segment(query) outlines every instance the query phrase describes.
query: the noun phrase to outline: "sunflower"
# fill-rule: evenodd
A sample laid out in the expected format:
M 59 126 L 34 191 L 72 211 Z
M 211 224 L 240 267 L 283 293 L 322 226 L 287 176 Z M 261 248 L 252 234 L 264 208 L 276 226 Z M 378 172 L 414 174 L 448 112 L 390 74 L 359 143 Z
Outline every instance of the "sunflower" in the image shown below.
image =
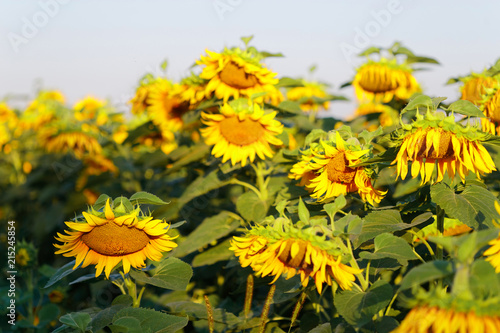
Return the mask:
M 460 88 L 462 100 L 467 100 L 477 105 L 481 105 L 483 100 L 483 96 L 486 92 L 486 88 L 491 88 L 498 84 L 498 82 L 496 78 L 484 75 L 485 74 L 477 74 L 473 73 L 468 77 L 461 80 L 465 83 Z
M 483 95 L 484 98 L 481 102 L 480 108 L 483 112 L 486 118 L 481 118 L 482 130 L 485 132 L 490 133 L 494 135 L 500 133 L 500 83 L 497 81 L 495 87 L 490 89 L 486 89 L 487 93 Z
M 445 217 L 444 220 L 444 227 L 443 236 L 452 236 L 464 234 L 473 230 L 465 224 L 458 220 Z M 432 236 L 438 235 L 437 220 L 436 216 L 433 216 L 435 222 L 423 228 L 419 232 L 419 236 L 414 236 L 413 240 L 416 242 L 420 241 L 422 239 L 427 239 L 427 237 Z
M 96 115 L 97 111 L 106 105 L 106 101 L 98 99 L 92 96 L 87 96 L 81 100 L 76 102 L 73 108 L 75 111 L 75 117 L 78 121 L 82 121 L 88 119 L 94 119 Z
M 253 227 L 242 237 L 233 237 L 230 248 L 239 259 L 240 264 L 244 267 L 250 266 L 260 276 L 274 276 L 273 283 L 282 275 L 288 279 L 298 274 L 304 287 L 308 285 L 310 277 L 314 280 L 317 290 L 321 294 L 324 283 L 331 286 L 334 280 L 343 290 L 351 289 L 355 280 L 355 275 L 363 271 L 344 264 L 350 258 L 341 249 L 345 247 L 339 238 L 327 238 L 323 233 L 317 233 L 318 229 L 313 227 L 294 225 L 285 218 L 279 218 L 271 225 L 264 226 L 258 225 Z
M 73 269 L 77 268 L 81 263 L 83 268 L 89 265 L 96 265 L 96 277 L 104 271 L 107 278 L 116 265 L 122 262 L 124 273 L 129 273 L 130 267 L 139 268 L 144 267 L 147 258 L 153 261 L 159 261 L 162 257 L 162 252 L 170 251 L 178 245 L 166 234 L 170 225 L 162 220 L 154 219 L 150 217 L 139 216 L 140 207 L 129 213 L 123 211 L 121 204 L 113 210 L 108 199 L 105 205 L 104 213 L 99 213 L 92 209 L 87 212 L 83 212 L 84 221 L 70 222 L 64 222 L 71 230 L 65 230 L 66 234 L 57 233 L 56 240 L 63 244 L 53 244 L 58 250 L 54 253 L 69 257 L 75 257 L 76 261 Z
M 436 182 L 442 181 L 446 172 L 452 180 L 457 172 L 463 182 L 470 171 L 475 172 L 478 178 L 485 173 L 490 173 L 496 169 L 491 157 L 482 144 L 485 134 L 479 131 L 474 127 L 465 127 L 456 123 L 453 114 L 447 117 L 442 113 L 432 113 L 428 111 L 424 117 L 417 112 L 417 120 L 410 125 L 405 125 L 405 130 L 397 140 L 402 140 L 397 157 L 391 164 L 397 164 L 397 177 L 406 178 L 408 171 L 408 161 L 412 161 L 411 176 L 414 178 L 421 174 L 422 184 L 430 181 L 436 165 L 438 170 Z
M 85 167 L 76 182 L 76 189 L 81 190 L 86 184 L 89 176 L 95 175 L 100 175 L 106 172 L 109 172 L 115 174 L 118 172 L 118 169 L 111 160 L 101 155 L 88 155 L 83 158 L 83 162 Z
M 226 49 L 221 53 L 212 52 L 206 49 L 207 56 L 202 56 L 196 63 L 204 66 L 199 77 L 208 81 L 205 90 L 207 98 L 213 94 L 218 98 L 226 102 L 232 97 L 235 99 L 242 97 L 250 98 L 253 94 L 262 93 L 268 93 L 255 99 L 256 102 L 266 101 L 276 105 L 283 100 L 282 93 L 274 86 L 278 83 L 277 74 L 272 72 L 259 62 L 256 56 L 252 56 L 249 52 L 242 51 L 238 49 Z
M 159 148 L 161 149 L 164 154 L 168 154 L 178 147 L 173 131 L 165 127 L 152 132 L 147 135 L 139 137 L 136 141 L 140 144 L 139 149 L 145 148 L 146 151 L 154 151 Z
M 352 167 L 362 162 L 362 157 L 365 157 L 370 151 L 369 149 L 361 150 L 359 145 L 348 144 L 343 140 L 338 131 L 336 131 L 336 135 L 335 142 L 327 141 L 320 141 L 321 147 L 317 152 L 313 152 L 313 157 L 308 161 L 307 157 L 292 168 L 290 177 L 298 179 L 308 172 L 311 172 L 317 176 L 309 180 L 309 184 L 305 186 L 313 191 L 311 197 L 315 198 L 319 201 L 323 201 L 346 193 L 357 192 L 363 200 L 372 204 L 379 203 L 386 193 L 373 188 L 372 181 L 374 173 L 371 169 L 363 167 Z M 307 178 L 311 178 L 311 174 L 307 174 Z
M 15 112 L 4 102 L 0 102 L 0 124 L 2 124 L 6 125 L 9 129 L 13 129 L 16 125 L 17 124 L 18 118 Z
M 150 88 L 151 88 L 152 84 L 148 84 L 146 85 L 142 85 L 137 88 L 134 97 L 128 102 L 133 105 L 132 106 L 131 110 L 132 114 L 137 115 L 144 113 L 148 105 L 147 100 Z
M 81 130 L 76 129 L 72 130 L 59 131 L 55 128 L 48 128 L 40 134 L 42 144 L 49 153 L 66 153 L 71 152 L 78 158 L 82 158 L 86 155 L 100 155 L 102 151 L 102 147 L 94 136 Z
M 420 305 L 412 309 L 407 315 L 398 328 L 392 331 L 392 333 L 410 333 L 433 332 L 451 333 L 474 332 L 500 332 L 500 317 L 497 315 L 480 315 L 471 310 L 466 312 L 458 311 L 454 309 L 447 309 L 434 306 Z
M 275 120 L 276 112 L 265 114 L 263 109 L 256 104 L 247 107 L 238 105 L 233 108 L 230 104 L 224 104 L 220 110 L 220 114 L 210 114 L 203 112 L 201 113 L 202 121 L 207 127 L 200 130 L 204 138 L 207 145 L 213 145 L 212 154 L 216 157 L 222 157 L 223 164 L 230 159 L 233 166 L 240 161 L 242 166 L 246 165 L 247 159 L 252 163 L 255 159 L 256 155 L 262 159 L 273 156 L 273 152 L 270 145 L 283 145 L 282 141 L 275 137 L 283 132 L 283 126 L 279 121 Z
M 147 112 L 154 124 L 161 128 L 167 127 L 176 131 L 180 129 L 183 126 L 182 115 L 189 110 L 189 103 L 181 100 L 181 95 L 185 88 L 182 86 L 177 84 L 173 84 L 169 81 L 165 79 L 158 79 L 149 89 L 147 100 Z
M 288 100 L 294 101 L 298 101 L 302 110 L 305 111 L 312 111 L 317 112 L 320 108 L 323 110 L 327 110 L 330 105 L 329 101 L 319 102 L 316 99 L 320 100 L 326 98 L 328 95 L 326 91 L 326 85 L 316 82 L 310 82 L 303 80 L 302 81 L 303 86 L 295 87 L 288 90 L 286 95 Z
M 204 100 L 206 99 L 205 88 L 206 90 L 206 85 L 208 81 L 200 78 L 192 73 L 189 77 L 183 79 L 180 84 L 182 88 L 180 92 L 181 100 L 189 103 L 191 109 L 195 107 Z
M 321 149 L 321 145 L 313 142 L 309 148 L 300 152 L 300 161 L 294 164 L 291 169 L 288 176 L 291 180 L 292 179 L 299 181 L 298 185 L 303 187 L 310 192 L 314 191 L 308 187 L 311 183 L 311 180 L 317 177 L 319 174 L 315 171 L 308 168 L 312 161 L 316 153 Z
M 396 60 L 382 59 L 378 62 L 370 60 L 359 68 L 352 83 L 355 89 L 356 96 L 361 103 L 372 102 L 382 102 L 386 103 L 391 101 L 395 97 L 404 100 L 408 99 L 415 93 L 422 90 L 412 74 L 412 69 L 408 66 L 404 64 L 397 64 Z

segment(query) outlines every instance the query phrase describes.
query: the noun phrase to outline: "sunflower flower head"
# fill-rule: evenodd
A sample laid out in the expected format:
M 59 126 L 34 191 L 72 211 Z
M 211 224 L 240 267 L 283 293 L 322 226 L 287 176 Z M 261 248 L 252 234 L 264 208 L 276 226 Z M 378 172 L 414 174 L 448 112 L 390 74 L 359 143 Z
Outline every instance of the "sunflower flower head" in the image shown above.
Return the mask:
M 193 73 L 191 75 L 181 80 L 180 84 L 183 90 L 180 92 L 181 100 L 189 103 L 190 108 L 194 108 L 198 105 L 204 100 L 206 99 L 205 89 L 208 82 L 207 80 L 201 78 Z
M 480 102 L 480 108 L 483 112 L 486 118 L 481 118 L 482 131 L 496 135 L 500 133 L 500 81 L 496 80 L 492 87 L 483 89 L 482 100 Z
M 312 191 L 311 197 L 321 201 L 336 197 L 342 194 L 357 192 L 363 200 L 373 204 L 380 202 L 386 192 L 377 190 L 373 187 L 372 182 L 375 177 L 375 170 L 369 167 L 357 167 L 354 165 L 362 163 L 363 159 L 370 157 L 371 152 L 370 148 L 365 149 L 361 147 L 360 142 L 354 137 L 344 141 L 339 131 L 334 131 L 330 139 L 320 141 L 319 145 L 314 146 L 310 151 L 306 151 L 301 160 L 292 167 L 289 177 L 293 179 L 300 179 L 307 178 L 304 182 L 307 188 Z
M 85 126 L 61 128 L 54 126 L 52 127 L 48 127 L 41 131 L 39 135 L 41 143 L 49 153 L 72 153 L 79 159 L 89 155 L 100 155 L 102 152 L 102 148 L 97 139 L 97 133 L 93 132 L 92 128 Z
M 355 111 L 353 119 L 357 118 L 361 116 L 366 116 L 367 119 L 373 115 L 379 114 L 377 119 L 373 124 L 369 121 L 363 126 L 369 130 L 376 130 L 378 127 L 378 125 L 385 127 L 389 127 L 394 125 L 397 123 L 399 114 L 396 110 L 387 105 L 378 103 L 368 103 L 360 105 Z
M 201 113 L 202 121 L 207 127 L 200 130 L 201 134 L 204 138 L 207 145 L 213 145 L 212 154 L 216 157 L 222 157 L 223 164 L 230 159 L 233 166 L 240 161 L 243 167 L 247 164 L 247 159 L 251 164 L 257 156 L 263 160 L 274 155 L 271 145 L 283 145 L 282 141 L 276 137 L 283 132 L 283 126 L 279 121 L 275 119 L 276 112 L 265 113 L 263 109 L 257 104 L 250 104 L 245 99 L 222 105 L 218 114 Z
M 169 251 L 178 246 L 167 233 L 170 225 L 164 221 L 142 214 L 139 206 L 132 207 L 128 199 L 116 200 L 112 203 L 108 197 L 105 204 L 104 211 L 100 212 L 91 207 L 88 212 L 83 212 L 83 219 L 65 223 L 69 229 L 64 234 L 58 233 L 55 239 L 61 244 L 53 244 L 58 249 L 55 254 L 61 254 L 66 257 L 75 257 L 76 261 L 73 270 L 81 265 L 85 267 L 91 265 L 96 265 L 96 278 L 104 271 L 107 279 L 116 265 L 122 263 L 124 273 L 128 273 L 131 267 L 138 268 L 145 267 L 146 258 L 156 262 L 162 259 L 162 252 Z
M 99 110 L 106 105 L 106 101 L 97 98 L 92 96 L 86 96 L 84 99 L 77 101 L 73 107 L 75 113 L 75 117 L 78 121 L 82 121 L 95 118 Z
M 470 171 L 475 172 L 478 178 L 482 175 L 496 170 L 494 163 L 490 155 L 483 145 L 486 134 L 475 127 L 470 125 L 464 126 L 456 122 L 453 113 L 449 116 L 435 110 L 428 109 L 424 116 L 417 111 L 416 120 L 411 124 L 403 125 L 403 131 L 396 135 L 394 140 L 399 143 L 399 150 L 396 158 L 391 164 L 397 164 L 397 176 L 404 180 L 408 173 L 408 162 L 411 161 L 411 175 L 413 179 L 420 175 L 423 183 L 430 182 L 435 169 L 437 168 L 437 175 L 435 182 L 442 181 L 445 173 L 453 179 L 457 173 L 463 182 Z
M 373 102 L 384 103 L 390 102 L 394 97 L 403 100 L 409 99 L 413 94 L 422 90 L 412 74 L 413 71 L 411 67 L 404 63 L 397 63 L 396 59 L 390 59 L 382 58 L 378 61 L 370 60 L 357 69 L 357 72 L 352 83 L 355 89 L 356 96 L 360 102 L 365 103 Z
M 490 76 L 484 72 L 481 74 L 473 73 L 466 77 L 460 79 L 464 84 L 460 87 L 461 97 L 462 100 L 467 100 L 477 105 L 481 105 L 484 98 L 485 93 L 487 88 L 492 88 L 498 84 L 498 79 Z
M 303 86 L 293 87 L 288 90 L 286 95 L 287 99 L 293 101 L 297 101 L 303 111 L 312 111 L 316 112 L 320 110 L 325 110 L 329 109 L 330 104 L 328 100 L 323 100 L 328 97 L 327 89 L 327 85 L 322 83 L 311 81 L 301 80 Z
M 487 298 L 465 298 L 459 295 L 448 292 L 443 287 L 436 287 L 427 292 L 421 289 L 417 292 L 414 299 L 406 300 L 406 306 L 412 308 L 398 327 L 391 333 L 408 333 L 431 332 L 456 333 L 465 332 L 500 332 L 500 309 L 498 296 L 491 296 Z
M 244 267 L 250 266 L 259 276 L 274 276 L 273 283 L 282 275 L 288 279 L 299 274 L 303 287 L 307 286 L 311 277 L 314 281 L 317 289 L 321 295 L 324 283 L 331 286 L 334 281 L 343 291 L 351 289 L 355 280 L 355 275 L 363 271 L 347 265 L 351 258 L 345 250 L 345 245 L 340 238 L 326 235 L 324 225 L 300 222 L 294 225 L 284 216 L 277 219 L 268 220 L 269 224 L 265 225 L 256 225 L 249 230 L 241 237 L 233 237 L 230 248 L 239 259 L 240 264 Z
M 17 250 L 15 258 L 17 265 L 24 268 L 30 267 L 37 263 L 38 252 L 35 246 L 31 243 L 29 243 L 23 240 L 17 244 L 16 249 Z
M 227 102 L 231 97 L 235 99 L 241 98 L 250 98 L 255 94 L 264 95 L 255 98 L 255 101 L 259 103 L 265 101 L 276 105 L 283 100 L 283 96 L 279 90 L 275 86 L 278 82 L 277 75 L 260 62 L 264 58 L 264 54 L 257 51 L 253 46 L 244 50 L 237 48 L 225 48 L 223 52 L 218 53 L 206 50 L 206 56 L 201 56 L 200 60 L 195 61 L 197 65 L 204 66 L 199 76 L 208 82 L 205 88 L 205 93 L 207 98 L 214 96 Z

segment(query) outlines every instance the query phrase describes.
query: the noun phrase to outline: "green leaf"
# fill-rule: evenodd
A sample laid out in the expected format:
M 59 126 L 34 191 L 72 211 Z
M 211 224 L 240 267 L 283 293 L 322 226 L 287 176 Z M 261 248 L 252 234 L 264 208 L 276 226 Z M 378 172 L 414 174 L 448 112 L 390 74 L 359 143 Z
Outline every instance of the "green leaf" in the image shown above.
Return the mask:
M 227 239 L 221 243 L 197 255 L 193 258 L 192 265 L 194 267 L 198 267 L 207 265 L 211 265 L 217 262 L 226 261 L 233 257 L 234 254 L 235 253 L 229 250 L 230 244 L 231 239 Z
M 38 310 L 39 324 L 41 326 L 43 326 L 54 320 L 58 318 L 60 311 L 59 307 L 55 304 L 50 303 L 41 307 L 39 311 Z
M 160 64 L 160 68 L 165 71 L 167 68 L 168 64 L 168 60 L 166 59 Z
M 358 247 L 363 243 L 383 233 L 390 233 L 411 228 L 426 221 L 423 219 L 419 219 L 411 223 L 403 223 L 399 211 L 395 210 L 383 210 L 379 211 L 372 211 L 365 217 L 361 232 L 355 239 L 355 246 Z
M 279 88 L 282 87 L 302 87 L 303 85 L 303 84 L 302 80 L 288 77 L 284 77 L 279 79 L 279 83 L 275 86 Z
M 206 218 L 197 228 L 188 235 L 185 239 L 171 254 L 177 257 L 183 257 L 211 243 L 216 240 L 226 236 L 240 226 L 240 221 L 235 219 L 230 213 L 224 211 L 214 216 Z
M 466 224 L 473 229 L 495 228 L 492 221 L 496 220 L 500 217 L 496 211 L 494 205 L 496 198 L 490 191 L 479 186 L 473 185 L 466 186 L 464 190 L 458 194 L 445 183 L 438 183 L 431 186 L 431 195 L 432 201 L 441 206 L 449 217 L 457 219 Z
M 130 201 L 134 203 L 135 204 L 145 204 L 158 205 L 162 205 L 169 204 L 158 197 L 157 196 L 147 192 L 137 192 L 130 197 Z
M 44 288 L 48 288 L 50 287 L 65 277 L 73 272 L 74 272 L 73 266 L 75 265 L 76 261 L 77 260 L 73 260 L 60 268 L 54 273 L 44 287 Z M 79 265 L 77 268 L 80 267 Z
M 129 324 L 133 324 L 136 328 L 136 323 L 135 319 L 139 321 L 142 332 L 148 332 L 162 333 L 175 332 L 185 327 L 188 323 L 188 318 L 171 315 L 150 309 L 140 308 L 126 308 L 119 311 L 113 318 L 113 324 L 128 327 Z
M 435 64 L 439 64 L 439 62 L 433 58 L 421 56 L 408 56 L 406 62 L 407 64 L 418 63 L 426 63 Z
M 402 114 L 408 111 L 420 109 L 419 110 L 423 109 L 426 110 L 432 107 L 433 103 L 432 99 L 428 96 L 420 94 L 415 97 L 411 99 L 404 109 L 401 111 L 401 115 Z
M 408 260 L 417 259 L 416 255 L 414 254 L 410 245 L 404 240 L 389 233 L 385 233 L 377 236 L 374 240 L 375 250 L 373 253 L 369 252 L 360 252 L 359 257 L 363 259 L 374 260 L 379 259 L 390 258 L 397 259 L 401 264 L 406 265 Z
M 449 106 L 446 110 L 461 114 L 467 116 L 474 117 L 485 118 L 485 116 L 481 110 L 475 105 L 471 102 L 467 100 L 459 100 L 455 102 L 449 105 Z
M 495 274 L 495 268 L 488 262 L 483 259 L 477 259 L 473 264 L 471 268 L 470 277 L 469 281 L 472 294 L 478 299 L 485 299 L 500 296 L 500 274 Z
M 247 47 L 250 42 L 254 37 L 255 36 L 251 35 L 247 37 L 241 37 L 241 39 L 244 43 L 246 47 Z
M 123 196 L 119 196 L 121 197 L 117 197 L 113 202 L 112 205 L 115 210 L 118 209 L 119 209 L 119 211 L 124 211 L 127 213 L 129 213 L 134 210 L 134 209 L 131 203 L 128 198 L 127 198 Z M 120 210 L 120 205 L 122 209 L 123 210 Z
M 140 320 L 136 318 L 126 316 L 128 317 L 121 317 L 114 321 L 114 324 L 109 326 L 109 327 L 112 331 L 112 333 L 120 333 L 124 332 L 131 333 L 142 333 L 143 331 Z
M 283 112 L 288 113 L 301 115 L 305 113 L 303 111 L 300 107 L 300 104 L 296 102 L 292 101 L 282 101 L 277 108 Z
M 299 198 L 298 210 L 298 214 L 300 221 L 305 222 L 309 222 L 310 217 L 310 213 L 303 201 L 302 198 Z
M 162 260 L 154 270 L 153 275 L 149 276 L 145 271 L 130 270 L 130 276 L 137 281 L 166 289 L 175 290 L 185 290 L 193 274 L 191 266 L 177 258 L 169 257 Z
M 177 171 L 183 167 L 191 163 L 199 160 L 205 157 L 210 152 L 211 147 L 203 143 L 199 144 L 192 147 L 187 151 L 183 153 L 181 158 L 172 164 L 167 170 L 168 173 L 172 173 Z
M 454 267 L 452 262 L 448 261 L 430 261 L 422 264 L 414 268 L 407 273 L 403 278 L 401 282 L 400 291 L 402 291 L 422 284 L 431 281 L 444 278 L 453 274 L 454 272 Z
M 313 142 L 326 139 L 328 137 L 328 133 L 325 131 L 321 129 L 314 129 L 310 131 L 310 133 L 306 136 L 305 141 L 305 145 L 309 145 Z
M 92 318 L 91 325 L 93 331 L 96 332 L 111 324 L 115 315 L 122 309 L 131 306 L 133 302 L 131 296 L 127 295 L 118 295 L 113 301 L 111 306 L 103 310 L 98 313 Z
M 248 191 L 239 196 L 236 202 L 236 208 L 240 215 L 248 221 L 260 222 L 261 220 L 265 218 L 268 208 L 265 201 L 263 201 L 258 197 L 256 193 L 252 191 Z
M 88 313 L 82 312 L 72 312 L 74 313 L 69 313 L 59 318 L 59 321 L 64 324 L 68 326 L 78 330 L 83 333 L 85 332 L 88 326 L 91 321 L 91 317 Z
M 386 307 L 389 303 L 393 295 L 393 290 L 390 284 L 382 280 L 378 280 L 365 292 L 355 289 L 343 291 L 336 295 L 334 301 L 335 307 L 342 317 L 350 324 L 357 327 L 361 327 L 371 321 L 373 316 Z
M 346 203 L 346 201 L 345 196 L 342 194 L 335 198 L 334 202 L 329 203 L 324 205 L 323 208 L 329 217 L 330 221 L 334 221 L 335 214 L 345 207 Z
M 94 210 L 98 211 L 99 210 L 104 207 L 106 202 L 108 198 L 110 198 L 109 196 L 105 194 L 101 194 L 96 201 L 93 206 Z
M 372 46 L 373 47 L 370 47 L 365 50 L 364 50 L 357 55 L 359 56 L 367 56 L 375 53 L 379 54 L 380 52 L 380 48 Z

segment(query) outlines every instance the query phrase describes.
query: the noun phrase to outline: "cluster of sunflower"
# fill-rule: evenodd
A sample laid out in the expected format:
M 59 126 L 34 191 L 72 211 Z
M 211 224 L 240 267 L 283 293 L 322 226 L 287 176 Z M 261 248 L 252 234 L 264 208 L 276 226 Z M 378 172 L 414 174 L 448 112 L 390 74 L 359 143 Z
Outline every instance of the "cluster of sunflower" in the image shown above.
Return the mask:
M 49 215 L 55 223 L 32 228 L 35 234 L 51 233 L 56 235 L 52 249 L 24 244 L 16 259 L 20 265 L 39 267 L 42 286 L 50 291 L 27 297 L 40 305 L 23 310 L 25 328 L 53 327 L 54 312 L 62 324 L 57 332 L 110 330 L 117 331 L 273 331 L 444 332 L 500 332 L 500 267 L 498 145 L 496 112 L 497 64 L 480 74 L 461 79 L 462 99 L 449 104 L 422 94 L 422 88 L 413 75 L 418 63 L 437 63 L 434 59 L 418 56 L 397 42 L 389 48 L 370 48 L 359 55 L 368 60 L 357 69 L 351 84 L 359 104 L 353 119 L 342 121 L 328 117 L 326 111 L 344 97 L 329 93 L 330 85 L 312 79 L 280 77 L 263 63 L 268 57 L 279 56 L 249 46 L 250 38 L 243 38 L 244 47 L 225 48 L 219 53 L 208 50 L 196 61 L 189 76 L 175 82 L 164 76 L 144 75 L 130 101 L 131 115 L 124 118 L 103 101 L 88 97 L 68 109 L 61 93 L 44 91 L 22 113 L 0 103 L 0 146 L 12 179 L 4 184 L 6 191 L 30 189 L 43 204 L 64 205 L 68 215 Z M 116 300 L 105 304 L 79 299 L 93 308 L 82 310 L 66 302 L 74 284 L 85 287 L 93 300 L 97 289 L 111 290 Z M 37 192 L 33 189 L 49 176 L 46 165 L 69 166 L 54 190 Z M 75 258 L 57 270 L 31 262 L 35 255 L 62 263 L 65 257 Z M 2 213 L 25 227 L 30 217 L 13 208 Z M 35 205 L 34 214 L 47 215 Z M 33 238 L 42 245 L 45 237 Z

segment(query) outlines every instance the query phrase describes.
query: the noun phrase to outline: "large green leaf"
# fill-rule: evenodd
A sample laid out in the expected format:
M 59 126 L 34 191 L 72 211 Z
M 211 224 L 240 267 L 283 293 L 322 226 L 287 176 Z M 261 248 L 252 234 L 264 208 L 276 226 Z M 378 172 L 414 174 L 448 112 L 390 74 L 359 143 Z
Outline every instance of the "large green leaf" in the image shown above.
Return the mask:
M 210 265 L 220 261 L 226 261 L 233 257 L 234 254 L 235 253 L 229 250 L 230 244 L 230 238 L 221 243 L 197 255 L 193 258 L 192 265 L 194 267 L 198 267 L 206 265 Z
M 475 105 L 471 102 L 467 100 L 459 100 L 450 104 L 447 110 L 467 116 L 475 117 L 484 118 L 485 116 L 481 110 Z
M 400 291 L 414 287 L 422 284 L 427 282 L 443 278 L 452 275 L 454 272 L 454 267 L 452 262 L 448 261 L 430 261 L 422 264 L 414 268 L 407 273 L 404 277 L 401 282 Z
M 139 308 L 126 308 L 119 311 L 113 318 L 113 324 L 127 327 L 134 322 L 136 327 L 136 321 L 139 321 L 142 332 L 162 333 L 175 332 L 186 326 L 188 322 L 188 318 L 186 317 L 175 316 L 171 315 L 151 309 Z
M 91 317 L 88 313 L 84 312 L 72 312 L 74 313 L 69 313 L 59 318 L 59 321 L 64 324 L 81 332 L 85 332 L 87 330 L 87 326 L 89 325 L 91 321 Z
M 137 281 L 166 289 L 175 290 L 185 290 L 193 274 L 191 266 L 177 258 L 169 257 L 162 260 L 154 270 L 152 275 L 150 276 L 144 271 L 130 270 L 130 276 Z
M 115 315 L 121 310 L 132 305 L 132 298 L 128 295 L 120 295 L 114 299 L 111 306 L 99 312 L 94 316 L 92 317 L 91 326 L 94 332 L 97 332 L 107 326 L 111 324 Z
M 417 225 L 425 222 L 425 219 L 419 219 L 410 223 L 404 223 L 398 210 L 381 210 L 379 211 L 374 211 L 370 213 L 365 217 L 361 232 L 355 240 L 355 246 L 357 247 L 366 241 L 370 240 L 383 233 L 390 233 L 411 228 Z
M 74 271 L 73 266 L 74 266 L 76 261 L 74 260 L 73 260 L 60 268 L 54 273 L 44 287 L 45 288 L 49 288 L 63 278 L 70 274 Z
M 236 205 L 237 210 L 241 215 L 244 218 L 248 221 L 260 222 L 261 220 L 265 218 L 268 208 L 265 201 L 261 200 L 254 191 L 248 191 L 239 196 Z
M 361 327 L 371 321 L 372 317 L 388 305 L 393 295 L 393 290 L 390 284 L 382 280 L 378 280 L 365 292 L 355 289 L 343 291 L 336 295 L 334 301 L 335 307 L 345 320 L 350 324 L 357 327 Z
M 224 237 L 236 229 L 240 225 L 240 221 L 235 219 L 229 212 L 222 211 L 222 212 L 214 216 L 207 218 L 193 231 L 184 239 L 184 241 L 171 253 L 177 257 L 183 257 L 207 245 L 220 238 Z
M 374 240 L 374 244 L 375 248 L 374 252 L 362 252 L 359 254 L 360 258 L 365 259 L 374 260 L 379 259 L 390 258 L 397 259 L 401 264 L 406 265 L 408 260 L 417 259 L 416 255 L 414 254 L 410 245 L 404 240 L 389 233 L 385 233 L 377 236 Z
M 164 205 L 168 203 L 162 200 L 158 197 L 157 196 L 147 192 L 137 192 L 130 197 L 130 201 L 134 204 L 143 204 L 160 205 Z
M 444 209 L 446 213 L 449 217 L 457 219 L 474 229 L 494 228 L 492 221 L 500 218 L 493 205 L 497 198 L 489 191 L 479 186 L 473 185 L 466 186 L 462 193 L 457 193 L 445 183 L 437 183 L 431 187 L 431 197 L 434 202 Z

